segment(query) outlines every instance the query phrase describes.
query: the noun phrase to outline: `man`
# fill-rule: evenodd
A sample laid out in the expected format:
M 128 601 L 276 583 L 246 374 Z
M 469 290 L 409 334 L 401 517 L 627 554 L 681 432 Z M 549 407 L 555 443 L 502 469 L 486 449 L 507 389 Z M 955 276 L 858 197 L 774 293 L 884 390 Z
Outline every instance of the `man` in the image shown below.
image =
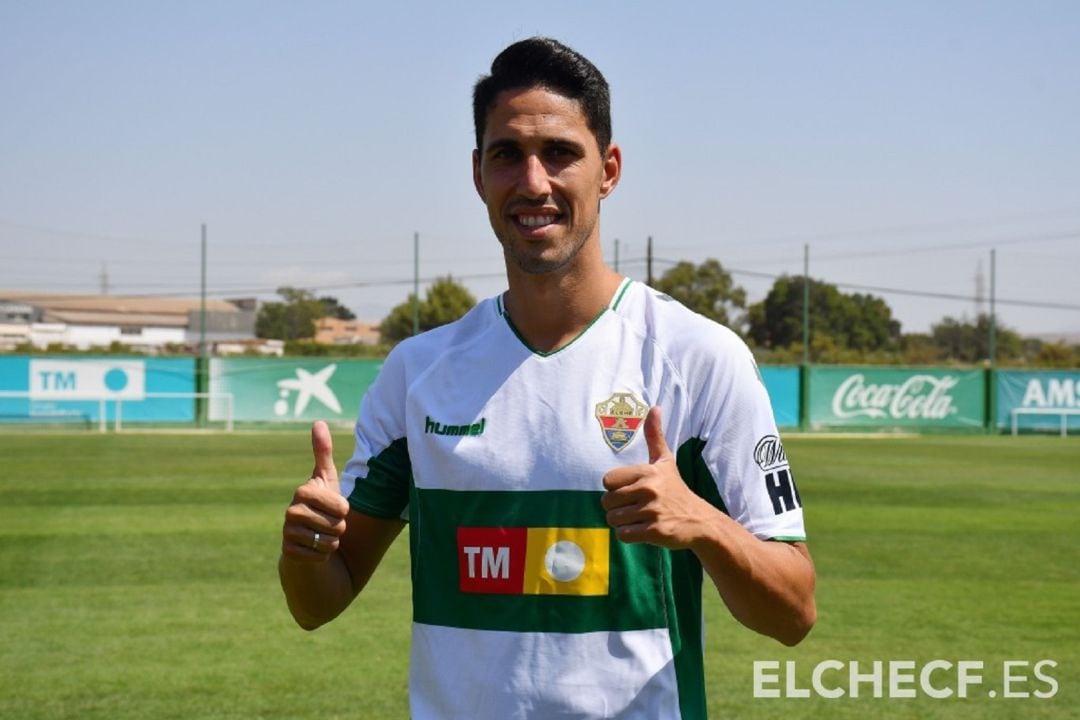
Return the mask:
M 733 333 L 606 267 L 601 256 L 599 208 L 620 180 L 621 150 L 611 140 L 608 87 L 589 60 L 551 39 L 532 38 L 507 47 L 474 89 L 474 182 L 506 259 L 508 291 L 481 303 L 459 321 L 405 341 L 393 351 L 363 401 L 356 427 L 356 448 L 338 483 L 328 430 L 318 422 L 311 433 L 316 467 L 286 512 L 280 573 L 290 611 L 303 628 L 313 629 L 337 616 L 364 586 L 392 541 L 409 522 L 413 586 L 410 698 L 412 718 L 697 718 L 706 716 L 702 661 L 701 588 L 704 569 L 736 619 L 789 645 L 802 639 L 815 621 L 814 569 L 805 545 L 801 508 L 760 377 L 748 349 Z

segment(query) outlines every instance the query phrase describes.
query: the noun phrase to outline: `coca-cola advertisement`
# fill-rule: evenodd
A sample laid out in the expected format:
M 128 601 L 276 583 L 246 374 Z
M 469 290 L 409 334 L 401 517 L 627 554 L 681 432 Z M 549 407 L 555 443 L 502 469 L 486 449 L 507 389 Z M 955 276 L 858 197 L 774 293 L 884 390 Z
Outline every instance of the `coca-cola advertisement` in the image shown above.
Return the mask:
M 918 429 L 945 428 L 982 428 L 985 421 L 985 381 L 983 371 L 933 368 L 895 368 L 831 366 L 811 368 L 810 373 L 809 396 L 809 425 L 818 428 L 843 427 L 866 427 Z

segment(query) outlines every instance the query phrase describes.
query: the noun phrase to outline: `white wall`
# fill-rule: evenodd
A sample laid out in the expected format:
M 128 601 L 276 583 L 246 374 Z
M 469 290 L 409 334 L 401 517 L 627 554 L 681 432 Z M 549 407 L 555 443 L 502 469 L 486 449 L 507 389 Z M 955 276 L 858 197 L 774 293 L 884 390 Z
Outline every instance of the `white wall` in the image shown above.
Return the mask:
M 123 334 L 119 326 L 68 325 L 61 323 L 36 323 L 30 326 L 29 339 L 34 345 L 43 348 L 52 343 L 61 343 L 85 350 L 93 346 L 107 346 L 114 342 L 118 342 L 135 347 L 154 348 L 170 343 L 185 343 L 185 332 L 183 328 L 143 327 L 139 333 L 131 334 Z

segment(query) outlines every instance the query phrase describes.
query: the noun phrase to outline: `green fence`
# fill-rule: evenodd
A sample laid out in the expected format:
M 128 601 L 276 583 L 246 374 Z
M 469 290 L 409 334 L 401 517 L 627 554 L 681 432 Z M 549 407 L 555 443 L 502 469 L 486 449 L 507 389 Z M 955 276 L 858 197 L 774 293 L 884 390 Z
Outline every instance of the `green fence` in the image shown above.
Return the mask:
M 87 358 L 6 356 L 0 359 L 0 421 L 58 423 L 77 411 L 82 419 L 95 419 L 99 407 L 111 414 L 122 398 L 126 420 L 196 422 L 195 375 L 199 376 L 199 389 L 211 393 L 205 417 L 211 421 L 227 421 L 230 407 L 234 421 L 257 423 L 311 422 L 318 419 L 349 424 L 355 420 L 361 400 L 382 367 L 382 359 L 282 358 L 212 358 L 196 372 L 194 360 L 132 357 Z M 762 367 L 762 373 L 779 426 L 818 430 L 991 431 L 1080 431 L 1080 370 L 998 370 L 927 367 L 842 366 Z

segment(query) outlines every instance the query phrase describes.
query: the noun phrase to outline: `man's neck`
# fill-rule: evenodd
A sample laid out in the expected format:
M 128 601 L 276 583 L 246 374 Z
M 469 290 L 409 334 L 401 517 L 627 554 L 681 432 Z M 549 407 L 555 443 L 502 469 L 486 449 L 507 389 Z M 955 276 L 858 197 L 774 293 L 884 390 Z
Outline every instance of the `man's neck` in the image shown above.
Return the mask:
M 564 273 L 525 274 L 516 269 L 508 269 L 508 288 L 505 305 L 511 321 L 526 343 L 535 350 L 546 353 L 555 351 L 567 345 L 580 335 L 610 303 L 623 278 L 602 262 L 592 268 L 578 267 Z

